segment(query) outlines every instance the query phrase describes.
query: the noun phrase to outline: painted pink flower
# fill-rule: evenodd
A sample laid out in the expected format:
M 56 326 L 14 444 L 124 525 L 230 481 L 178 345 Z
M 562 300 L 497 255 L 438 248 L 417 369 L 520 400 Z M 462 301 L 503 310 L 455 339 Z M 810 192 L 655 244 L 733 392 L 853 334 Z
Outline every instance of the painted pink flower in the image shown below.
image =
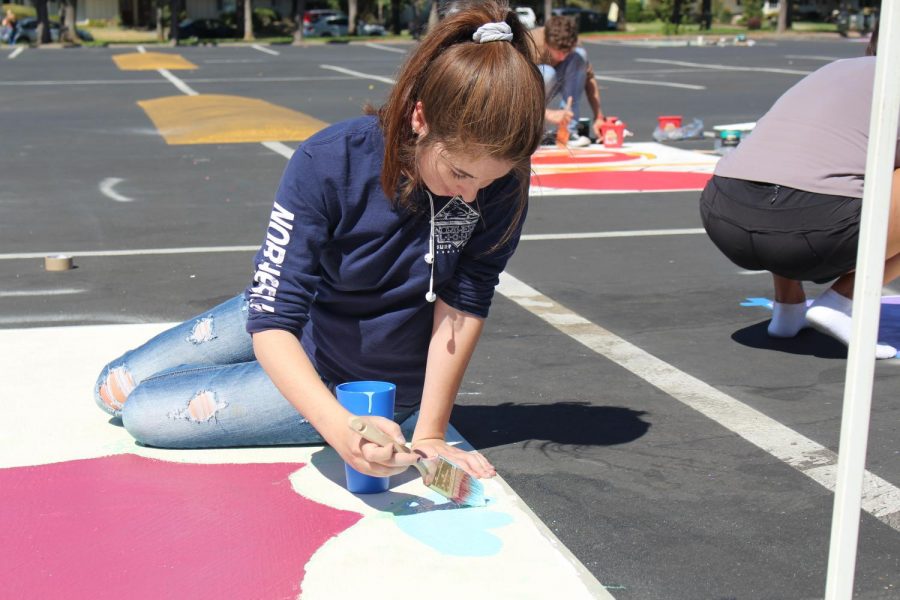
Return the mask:
M 295 493 L 287 477 L 303 464 L 194 464 L 167 462 L 127 454 L 29 467 L 0 469 L 0 578 L 3 598 L 193 598 L 293 598 L 298 597 L 306 563 L 324 542 L 359 521 L 361 515 L 318 504 Z

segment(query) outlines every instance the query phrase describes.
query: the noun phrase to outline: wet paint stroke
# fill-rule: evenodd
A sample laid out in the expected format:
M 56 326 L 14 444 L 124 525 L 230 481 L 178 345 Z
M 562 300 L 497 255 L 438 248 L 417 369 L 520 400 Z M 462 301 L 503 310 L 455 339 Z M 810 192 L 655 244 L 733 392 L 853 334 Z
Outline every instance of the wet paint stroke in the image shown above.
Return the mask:
M 331 508 L 297 495 L 287 478 L 305 465 L 298 463 L 247 464 L 191 464 L 160 461 L 126 454 L 37 466 L 0 469 L 0 579 L 3 583 L 2 598 L 51 598 L 55 597 L 114 598 L 296 598 L 300 593 L 304 569 L 313 553 L 331 538 L 360 521 L 361 514 Z
M 900 347 L 900 295 L 882 296 L 878 338 L 880 342 Z M 759 307 L 771 310 L 773 305 L 773 300 L 762 297 L 748 297 L 739 304 L 744 307 Z M 807 305 L 811 304 L 813 300 L 808 298 Z
M 436 504 L 426 499 L 422 501 L 407 501 L 394 511 L 395 522 L 401 531 L 420 542 L 447 556 L 484 557 L 498 554 L 504 545 L 500 538 L 488 531 L 510 525 L 513 521 L 512 517 L 508 514 L 483 507 L 462 507 L 441 499 Z

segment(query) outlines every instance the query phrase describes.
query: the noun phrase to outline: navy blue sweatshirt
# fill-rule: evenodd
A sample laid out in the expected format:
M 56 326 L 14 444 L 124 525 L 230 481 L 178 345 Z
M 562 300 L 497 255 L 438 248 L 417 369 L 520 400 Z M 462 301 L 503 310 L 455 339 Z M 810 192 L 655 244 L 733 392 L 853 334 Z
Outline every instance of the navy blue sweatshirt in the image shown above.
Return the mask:
M 396 410 L 418 407 L 420 402 L 433 317 L 433 304 L 426 301 L 432 267 L 423 259 L 429 248 L 431 210 L 425 190 L 414 192 L 415 211 L 396 208 L 385 195 L 380 184 L 385 139 L 375 116 L 364 116 L 328 127 L 302 144 L 290 160 L 279 187 L 264 242 L 255 259 L 255 273 L 245 295 L 249 302 L 248 332 L 254 333 L 275 328 L 295 333 L 319 374 L 330 383 L 369 379 L 389 381 L 397 385 Z M 448 306 L 486 318 L 499 276 L 519 241 L 521 222 L 509 241 L 498 247 L 514 216 L 521 184 L 511 173 L 480 191 L 474 204 L 434 195 L 435 231 L 434 291 Z

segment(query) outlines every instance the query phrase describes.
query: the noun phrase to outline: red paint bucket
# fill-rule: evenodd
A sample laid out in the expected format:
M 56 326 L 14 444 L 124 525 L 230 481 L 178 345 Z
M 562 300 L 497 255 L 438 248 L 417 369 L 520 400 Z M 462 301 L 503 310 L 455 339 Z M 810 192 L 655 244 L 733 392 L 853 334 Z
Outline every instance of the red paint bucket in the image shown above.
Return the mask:
M 682 115 L 664 115 L 658 117 L 658 125 L 661 130 L 666 131 L 682 127 Z
M 622 147 L 624 138 L 625 123 L 620 120 L 616 117 L 607 117 L 605 121 L 601 125 L 601 133 L 603 146 L 609 148 Z

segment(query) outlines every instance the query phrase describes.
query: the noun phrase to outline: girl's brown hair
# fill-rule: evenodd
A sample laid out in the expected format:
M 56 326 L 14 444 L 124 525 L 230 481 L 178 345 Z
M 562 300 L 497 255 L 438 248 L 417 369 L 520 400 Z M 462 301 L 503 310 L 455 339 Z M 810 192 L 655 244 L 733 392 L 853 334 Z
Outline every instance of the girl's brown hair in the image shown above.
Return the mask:
M 530 157 L 538 147 L 543 133 L 544 101 L 543 78 L 534 63 L 535 50 L 533 40 L 516 15 L 504 4 L 489 1 L 465 6 L 448 14 L 425 38 L 404 65 L 387 101 L 378 112 L 385 139 L 385 153 L 381 182 L 386 195 L 401 207 L 414 210 L 412 192 L 422 184 L 416 166 L 416 146 L 426 147 L 438 143 L 449 152 L 510 161 L 522 185 L 518 211 L 510 231 L 518 224 L 527 202 L 527 189 L 530 171 Z M 512 31 L 513 41 L 475 42 L 471 36 L 485 23 L 505 21 Z M 411 124 L 414 107 L 420 100 L 429 132 L 417 139 Z

